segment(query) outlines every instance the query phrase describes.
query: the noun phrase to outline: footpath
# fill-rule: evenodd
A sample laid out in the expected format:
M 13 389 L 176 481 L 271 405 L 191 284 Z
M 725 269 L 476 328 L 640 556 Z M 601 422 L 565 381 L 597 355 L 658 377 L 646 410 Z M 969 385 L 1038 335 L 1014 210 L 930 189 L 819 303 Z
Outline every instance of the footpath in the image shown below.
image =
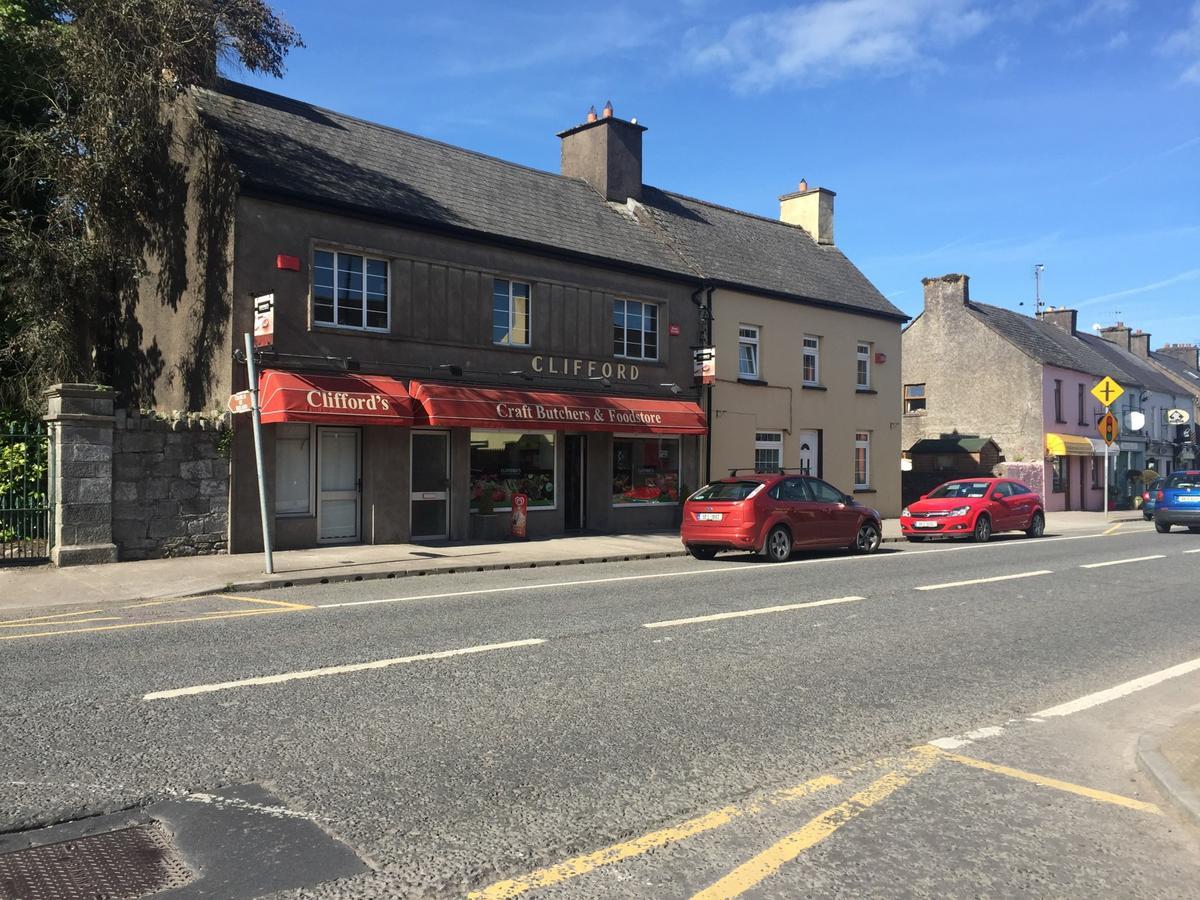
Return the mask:
M 0 610 L 146 600 L 217 593 L 246 592 L 299 585 L 468 572 L 677 557 L 686 555 L 676 532 L 570 536 L 519 542 L 344 545 L 274 553 L 275 575 L 264 574 L 262 554 L 197 556 L 62 568 L 48 566 L 0 568 Z M 1129 529 L 1142 522 L 1140 513 L 1113 513 L 1107 521 L 1101 513 L 1068 512 L 1047 514 L 1047 535 L 1097 533 L 1118 525 Z M 884 520 L 884 542 L 903 542 L 897 519 Z
M 1137 757 L 1139 766 L 1167 797 L 1178 814 L 1195 827 L 1200 827 L 1200 707 L 1197 707 L 1163 733 L 1143 735 L 1138 742 Z

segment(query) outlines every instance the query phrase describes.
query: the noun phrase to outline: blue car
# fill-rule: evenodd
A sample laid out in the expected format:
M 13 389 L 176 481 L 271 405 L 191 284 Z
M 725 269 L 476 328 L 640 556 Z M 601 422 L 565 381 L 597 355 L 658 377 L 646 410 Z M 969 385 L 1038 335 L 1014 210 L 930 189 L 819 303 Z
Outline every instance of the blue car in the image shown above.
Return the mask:
M 1161 478 L 1157 478 L 1148 485 L 1142 495 L 1143 502 L 1141 509 L 1145 520 L 1149 521 L 1153 519 L 1153 515 L 1156 504 L 1157 492 L 1162 489 L 1165 479 Z
M 1156 492 L 1154 518 L 1156 530 L 1160 533 L 1168 533 L 1173 525 L 1186 525 L 1192 533 L 1200 533 L 1200 471 L 1193 470 L 1175 472 L 1166 477 L 1162 487 Z

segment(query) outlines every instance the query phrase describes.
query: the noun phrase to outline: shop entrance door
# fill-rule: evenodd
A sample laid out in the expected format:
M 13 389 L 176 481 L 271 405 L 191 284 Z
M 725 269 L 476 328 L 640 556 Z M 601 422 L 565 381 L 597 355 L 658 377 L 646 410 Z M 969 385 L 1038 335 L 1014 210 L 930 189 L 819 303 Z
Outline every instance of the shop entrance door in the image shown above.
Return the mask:
M 586 435 L 565 435 L 564 504 L 564 528 L 569 531 L 580 531 L 586 529 Z
M 318 539 L 322 542 L 352 543 L 359 540 L 361 478 L 360 473 L 360 431 L 356 428 L 342 428 L 318 427 L 318 454 L 319 472 L 318 495 Z
M 446 539 L 449 533 L 448 522 L 450 476 L 450 436 L 447 432 L 413 431 L 411 450 L 411 534 L 413 539 Z

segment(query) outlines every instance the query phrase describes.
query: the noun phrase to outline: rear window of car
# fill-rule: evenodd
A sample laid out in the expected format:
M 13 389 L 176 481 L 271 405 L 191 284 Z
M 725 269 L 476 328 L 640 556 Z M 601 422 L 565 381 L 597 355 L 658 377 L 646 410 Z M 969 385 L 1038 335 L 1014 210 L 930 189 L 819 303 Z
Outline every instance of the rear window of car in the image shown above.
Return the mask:
M 1200 472 L 1178 472 L 1170 475 L 1166 480 L 1165 488 L 1175 490 L 1200 490 Z
M 942 485 L 929 493 L 928 497 L 932 499 L 949 498 L 953 499 L 962 498 L 981 498 L 985 496 L 992 483 L 984 481 L 965 481 L 963 482 L 954 482 Z
M 692 499 L 699 501 L 738 501 L 746 499 L 753 490 L 761 486 L 762 482 L 754 481 L 737 481 L 735 482 L 718 482 L 709 484 L 702 488 L 693 495 Z

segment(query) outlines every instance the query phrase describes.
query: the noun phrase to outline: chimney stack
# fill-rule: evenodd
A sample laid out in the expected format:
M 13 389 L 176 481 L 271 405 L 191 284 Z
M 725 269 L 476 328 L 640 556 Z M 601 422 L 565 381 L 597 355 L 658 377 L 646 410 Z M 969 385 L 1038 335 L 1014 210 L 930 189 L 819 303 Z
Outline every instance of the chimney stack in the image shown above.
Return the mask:
M 1055 326 L 1073 335 L 1077 329 L 1077 311 L 1063 307 L 1056 308 L 1048 307 L 1037 314 L 1038 318 Z
M 1165 345 L 1156 352 L 1169 356 L 1182 362 L 1194 371 L 1200 371 L 1200 348 L 1195 344 L 1177 344 L 1173 343 Z
M 809 188 L 807 181 L 802 179 L 796 192 L 780 196 L 780 217 L 781 221 L 801 228 L 808 232 L 819 245 L 834 245 L 834 204 L 835 192 L 824 188 Z
M 922 280 L 924 291 L 924 304 L 926 312 L 951 314 L 966 307 L 969 302 L 969 277 L 964 274 L 948 274 L 938 277 L 926 278 Z
M 1149 359 L 1150 351 L 1150 334 L 1139 329 L 1131 334 L 1130 341 L 1130 349 L 1132 353 L 1144 359 Z
M 587 121 L 557 134 L 561 141 L 561 172 L 564 176 L 583 179 L 607 200 L 624 203 L 631 198 L 640 201 L 642 194 L 642 135 L 646 127 L 614 117 L 610 100 L 597 118 L 593 107 L 588 111 Z
M 1119 321 L 1115 325 L 1102 328 L 1098 334 L 1105 340 L 1115 344 L 1128 352 L 1130 348 L 1131 329 Z

